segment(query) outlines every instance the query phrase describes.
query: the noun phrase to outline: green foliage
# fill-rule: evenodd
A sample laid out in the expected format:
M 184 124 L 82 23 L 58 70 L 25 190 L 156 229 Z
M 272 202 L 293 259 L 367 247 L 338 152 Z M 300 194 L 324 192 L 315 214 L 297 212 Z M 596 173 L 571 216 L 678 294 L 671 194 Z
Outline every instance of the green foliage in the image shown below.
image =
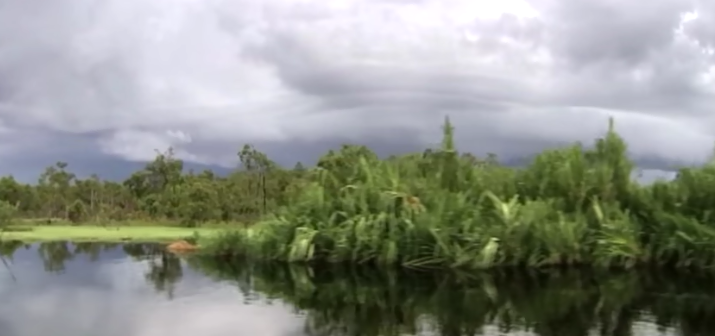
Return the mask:
M 17 211 L 16 206 L 14 206 L 8 202 L 0 200 L 0 231 L 3 231 L 9 227 L 13 222 L 16 216 Z
M 71 222 L 75 223 L 79 223 L 86 219 L 86 208 L 84 204 L 81 200 L 76 200 L 68 207 L 67 214 L 68 218 Z
M 683 169 L 675 181 L 642 186 L 630 180 L 635 165 L 627 158 L 627 146 L 610 125 L 608 132 L 588 149 L 580 144 L 544 151 L 522 170 L 500 166 L 493 155 L 484 160 L 457 151 L 453 138 L 454 129 L 447 119 L 443 128 L 444 136 L 441 148 L 427 150 L 421 155 L 408 155 L 381 160 L 364 147 L 347 146 L 322 158 L 298 197 L 249 229 L 216 238 L 207 244 L 216 252 L 248 255 L 252 258 L 305 262 L 396 264 L 412 268 L 446 268 L 476 269 L 500 266 L 528 266 L 585 265 L 628 268 L 645 263 L 683 267 L 715 267 L 715 222 L 709 208 L 715 198 L 715 169 L 711 166 Z
M 582 265 L 630 267 L 647 262 L 661 265 L 715 267 L 715 218 L 710 204 L 715 204 L 715 164 L 682 169 L 674 181 L 642 186 L 630 180 L 635 166 L 627 157 L 627 146 L 610 125 L 608 132 L 589 147 L 578 144 L 542 152 L 521 170 L 500 165 L 494 154 L 481 159 L 472 154 L 459 152 L 454 140 L 455 129 L 447 118 L 443 127 L 443 141 L 439 148 L 382 159 L 365 146 L 345 145 L 324 155 L 312 169 L 299 164 L 292 170 L 282 169 L 249 144 L 238 153 L 241 167 L 224 178 L 207 171 L 183 173 L 183 162 L 176 158 L 172 150 L 158 154 L 155 160 L 122 183 L 102 181 L 97 177 L 79 180 L 60 162 L 46 170 L 35 187 L 18 183 L 11 177 L 0 178 L 0 200 L 18 205 L 19 216 L 70 219 L 171 221 L 192 227 L 211 221 L 240 222 L 233 231 L 206 243 L 208 249 L 221 254 L 245 254 L 256 258 L 306 262 L 397 264 L 414 268 L 484 268 L 505 265 L 533 266 Z
M 303 182 L 296 177 L 308 175 L 306 170 L 299 166 L 296 172 L 280 169 L 262 153 L 247 144 L 238 155 L 243 166 L 227 177 L 219 177 L 209 171 L 198 173 L 183 171 L 183 162 L 175 157 L 173 150 L 157 154 L 156 159 L 121 183 L 100 180 L 98 176 L 82 179 L 67 171 L 67 163 L 60 162 L 46 169 L 35 186 L 19 183 L 11 176 L 0 178 L 0 200 L 19 205 L 17 214 L 24 219 L 40 219 L 48 223 L 58 220 L 68 220 L 75 223 L 138 220 L 169 222 L 190 226 L 196 226 L 210 221 L 239 222 L 251 223 L 281 206 L 287 205 L 289 195 L 295 195 Z

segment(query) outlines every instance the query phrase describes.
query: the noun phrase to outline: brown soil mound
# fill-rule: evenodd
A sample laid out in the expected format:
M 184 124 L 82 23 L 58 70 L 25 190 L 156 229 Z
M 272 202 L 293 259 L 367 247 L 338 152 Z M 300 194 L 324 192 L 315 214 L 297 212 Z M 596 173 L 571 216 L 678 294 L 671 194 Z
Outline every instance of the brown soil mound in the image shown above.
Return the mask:
M 180 240 L 170 244 L 167 246 L 167 250 L 171 252 L 189 252 L 197 250 L 197 246 L 193 245 L 189 243 L 184 240 Z

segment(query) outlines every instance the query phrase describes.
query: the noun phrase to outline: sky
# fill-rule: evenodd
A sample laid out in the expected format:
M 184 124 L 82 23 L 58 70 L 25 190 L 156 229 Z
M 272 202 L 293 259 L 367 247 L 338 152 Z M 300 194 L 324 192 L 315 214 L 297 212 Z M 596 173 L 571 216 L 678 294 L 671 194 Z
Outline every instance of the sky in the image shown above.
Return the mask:
M 617 131 L 629 144 L 632 157 L 648 176 L 661 174 L 678 166 L 704 162 L 710 157 L 715 141 L 715 66 L 715 2 L 699 0 L 654 0 L 647 2 L 631 0 L 330 0 L 1 0 L 0 5 L 0 173 L 35 178 L 45 166 L 61 160 L 80 173 L 114 174 L 154 157 L 156 149 L 175 148 L 180 158 L 192 163 L 232 168 L 237 162 L 236 152 L 245 143 L 251 143 L 281 164 L 313 161 L 323 152 L 344 142 L 366 144 L 382 155 L 418 150 L 439 143 L 442 119 L 448 114 L 456 127 L 458 148 L 478 155 L 491 152 L 506 160 L 527 159 L 545 148 L 581 141 L 587 144 L 606 130 L 608 117 L 614 117 Z

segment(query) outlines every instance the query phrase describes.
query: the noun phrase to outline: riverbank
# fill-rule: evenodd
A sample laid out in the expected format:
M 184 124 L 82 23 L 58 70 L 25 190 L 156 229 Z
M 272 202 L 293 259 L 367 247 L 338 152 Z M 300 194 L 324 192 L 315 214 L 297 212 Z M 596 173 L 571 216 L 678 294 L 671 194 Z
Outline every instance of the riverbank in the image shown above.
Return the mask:
M 59 241 L 64 240 L 78 242 L 94 241 L 103 242 L 120 242 L 124 241 L 141 242 L 167 242 L 199 236 L 203 237 L 217 234 L 221 229 L 208 227 L 190 228 L 163 226 L 95 226 L 91 225 L 73 226 L 47 225 L 49 226 L 17 226 L 11 227 L 0 235 L 0 240 L 19 240 L 25 242 Z

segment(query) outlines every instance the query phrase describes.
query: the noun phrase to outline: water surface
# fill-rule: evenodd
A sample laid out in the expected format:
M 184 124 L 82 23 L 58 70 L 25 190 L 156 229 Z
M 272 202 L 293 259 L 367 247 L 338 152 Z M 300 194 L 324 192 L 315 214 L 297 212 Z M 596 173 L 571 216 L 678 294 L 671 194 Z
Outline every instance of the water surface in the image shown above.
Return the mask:
M 7 242 L 0 246 L 0 252 L 11 265 L 11 271 L 0 267 L 0 336 L 68 335 L 79 336 L 196 336 L 258 335 L 262 336 L 413 335 L 459 336 L 464 335 L 551 335 L 568 336 L 591 335 L 635 336 L 640 335 L 715 335 L 715 277 L 704 273 L 664 271 L 611 272 L 563 271 L 538 272 L 504 271 L 473 274 L 433 273 L 326 267 L 309 268 L 279 264 L 260 264 L 243 261 L 226 262 L 213 259 L 181 258 L 164 252 L 160 246 L 148 244 L 74 244 L 62 242 L 31 245 Z

